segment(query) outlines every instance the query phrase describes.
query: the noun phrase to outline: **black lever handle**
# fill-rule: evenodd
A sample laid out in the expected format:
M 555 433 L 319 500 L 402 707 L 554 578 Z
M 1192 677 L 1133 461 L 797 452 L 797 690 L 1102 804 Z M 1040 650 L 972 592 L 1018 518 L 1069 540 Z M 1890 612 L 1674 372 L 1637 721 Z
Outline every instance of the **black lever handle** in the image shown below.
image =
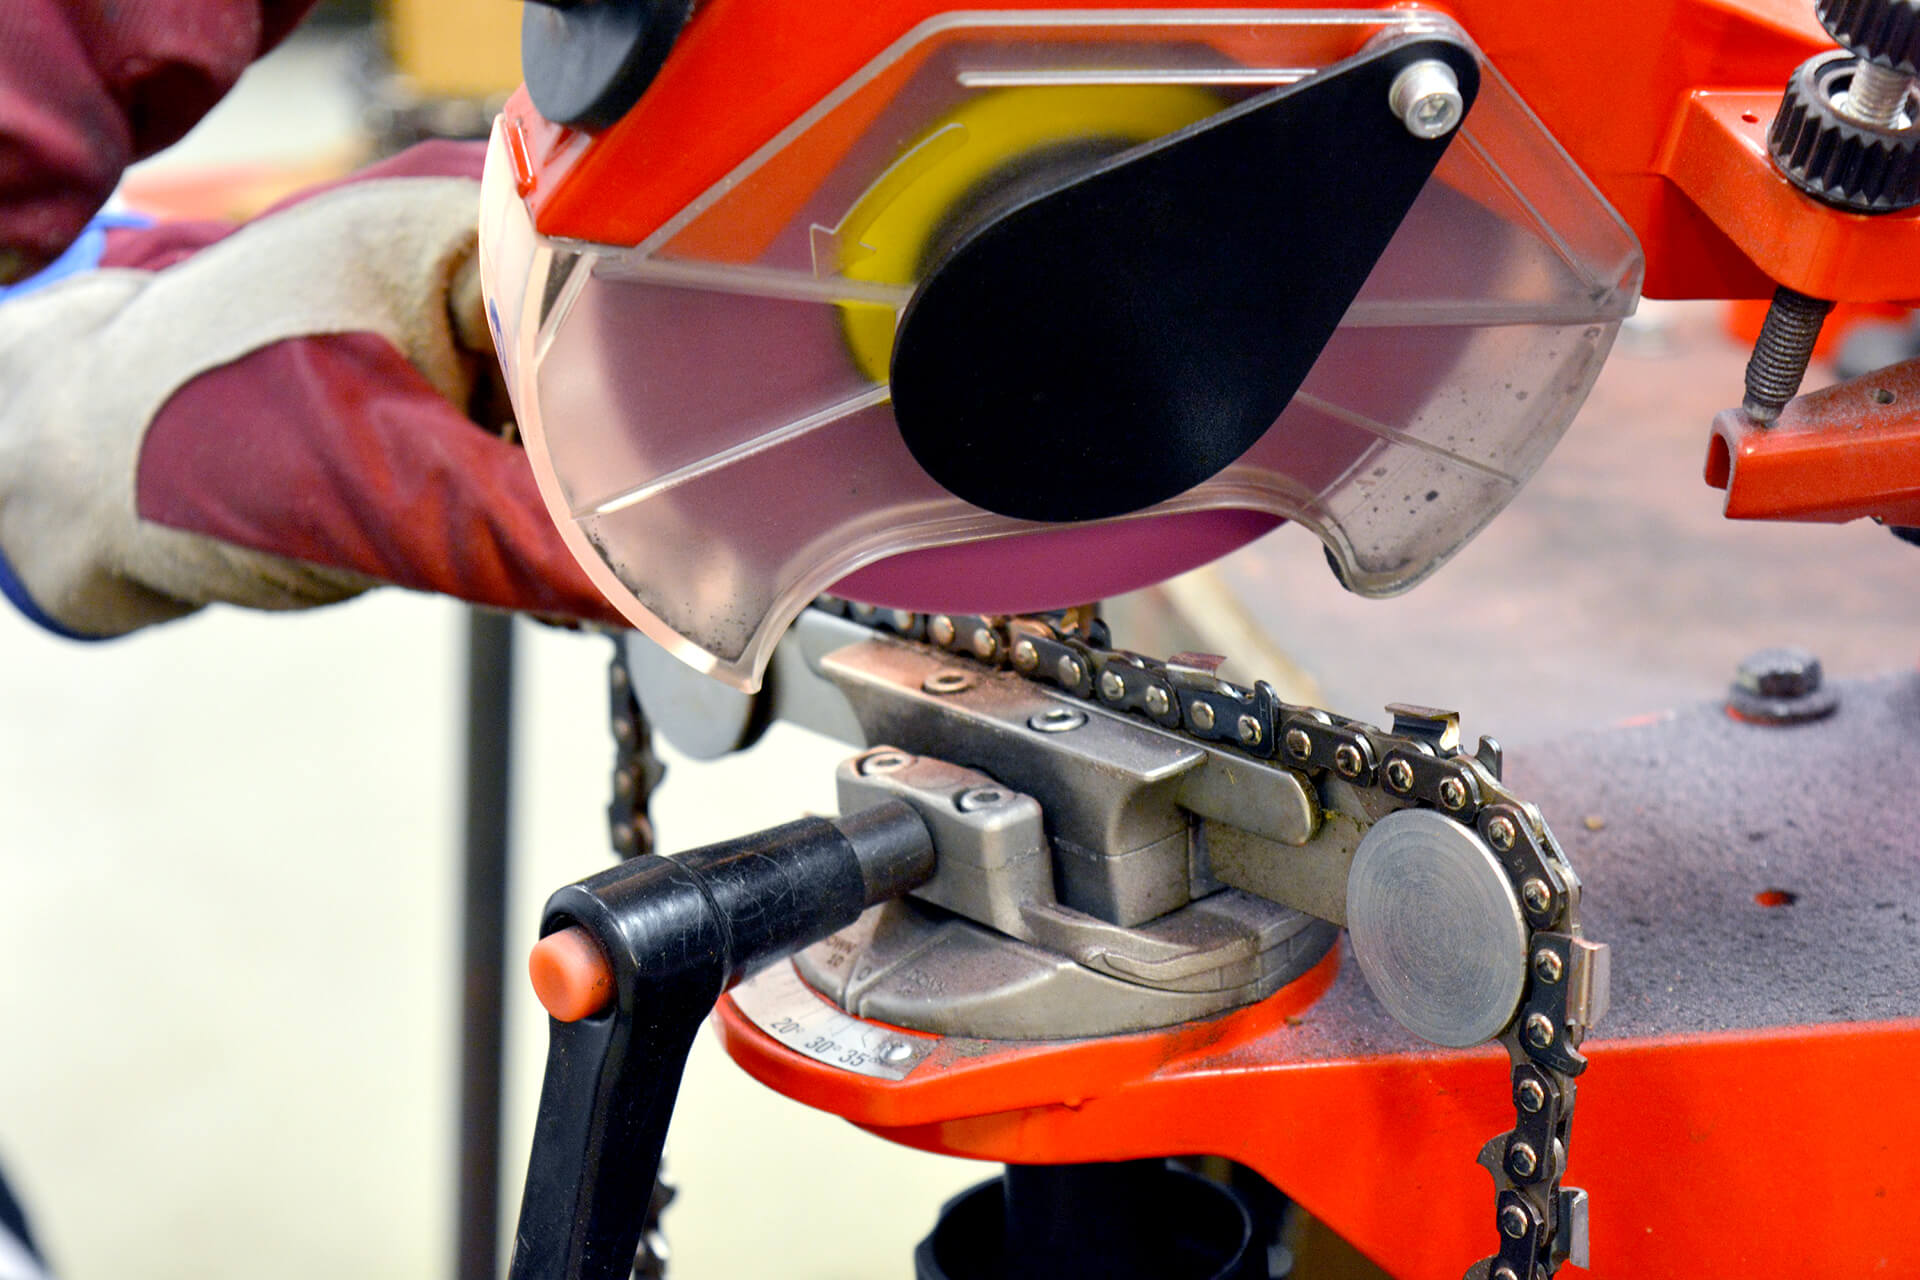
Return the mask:
M 698 1028 L 722 993 L 752 972 L 850 925 L 867 907 L 906 892 L 934 874 L 935 851 L 923 820 L 903 802 L 891 801 L 839 820 L 807 819 L 670 858 L 646 854 L 555 892 L 546 903 L 541 946 L 570 948 L 594 972 L 584 989 L 599 992 L 550 1023 L 550 1046 L 509 1280 L 628 1280 L 685 1063 Z

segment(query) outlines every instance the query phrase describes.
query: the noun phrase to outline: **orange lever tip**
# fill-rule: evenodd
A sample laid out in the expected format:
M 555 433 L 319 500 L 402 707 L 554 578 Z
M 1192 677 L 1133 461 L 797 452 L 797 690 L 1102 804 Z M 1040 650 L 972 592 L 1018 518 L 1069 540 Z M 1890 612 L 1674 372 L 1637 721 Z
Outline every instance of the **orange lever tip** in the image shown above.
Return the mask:
M 587 931 L 574 925 L 544 937 L 533 947 L 529 959 L 529 974 L 538 1000 L 554 1019 L 564 1022 L 578 1021 L 599 1012 L 612 1002 L 614 994 L 612 967 Z

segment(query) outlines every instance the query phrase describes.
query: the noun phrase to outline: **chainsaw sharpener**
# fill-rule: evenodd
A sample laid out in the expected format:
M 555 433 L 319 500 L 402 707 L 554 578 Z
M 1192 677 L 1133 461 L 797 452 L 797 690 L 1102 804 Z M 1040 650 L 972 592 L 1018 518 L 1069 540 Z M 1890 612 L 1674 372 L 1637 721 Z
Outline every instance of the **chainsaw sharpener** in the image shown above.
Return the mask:
M 1546 815 L 1600 787 L 1653 796 L 1709 750 L 1810 778 L 1869 735 L 1875 777 L 1916 750 L 1896 713 L 1909 688 L 1867 689 L 1789 741 L 1772 725 L 1689 714 L 1510 767 L 1491 738 L 1466 747 L 1454 712 L 1403 704 L 1377 727 L 1225 680 L 1204 654 L 1155 661 L 1121 648 L 1085 601 L 1162 581 L 1293 520 L 1313 529 L 1348 589 L 1383 596 L 1417 585 L 1500 511 L 1568 426 L 1647 278 L 1671 296 L 1744 296 L 1782 284 L 1835 296 L 1920 296 L 1920 257 L 1869 272 L 1834 245 L 1920 236 L 1796 193 L 1768 227 L 1735 218 L 1720 188 L 1789 181 L 1727 141 L 1727 87 L 1780 82 L 1826 35 L 1726 0 L 1679 5 L 1721 33 L 1699 59 L 1668 57 L 1675 5 L 1631 5 L 1545 30 L 1534 7 L 1490 0 L 1437 10 L 944 10 L 929 0 L 883 0 L 834 17 L 769 0 L 527 6 L 527 84 L 495 126 L 484 189 L 482 260 L 491 323 L 544 497 L 578 558 L 637 628 L 620 671 L 670 738 L 699 756 L 741 748 L 778 717 L 845 739 L 837 821 L 811 820 L 671 859 L 641 855 L 552 897 L 534 967 L 554 1030 L 512 1271 L 515 1280 L 617 1280 L 632 1267 L 686 1050 L 710 1011 L 734 1059 L 768 1085 L 903 1144 L 1007 1164 L 1008 1174 L 951 1204 L 915 1259 L 918 1276 L 1267 1277 L 1268 1257 L 1245 1199 L 1166 1165 L 1166 1157 L 1225 1156 L 1291 1197 L 1396 1275 L 1540 1280 L 1595 1253 L 1620 1274 L 1808 1274 L 1920 1255 L 1920 1233 L 1879 1230 L 1920 1206 L 1912 1152 L 1849 1153 L 1842 1126 L 1756 1133 L 1734 1122 L 1726 1079 L 1791 1090 L 1846 1072 L 1888 1088 L 1916 1024 L 1847 982 L 1756 1000 L 1752 968 L 1622 986 L 1606 1043 L 1586 1039 L 1611 1002 L 1606 935 L 1681 976 L 1752 951 L 1713 815 L 1754 801 L 1748 777 L 1710 805 L 1646 813 L 1655 859 L 1610 861 L 1603 892 L 1633 910 L 1600 928 Z M 1757 1159 L 1822 1170 L 1842 1211 L 1756 1254 L 1764 1197 L 1674 1215 Z M 1578 110 L 1602 79 L 1616 98 L 1624 48 L 1647 94 L 1600 127 Z M 1591 1056 L 1612 1074 L 1582 1118 L 1581 1190 L 1569 1182 L 1576 1090 Z M 1810 948 L 1857 903 L 1795 917 Z M 1716 438 L 1731 510 L 1748 454 Z M 1781 246 L 1785 225 L 1829 233 L 1815 255 Z M 1786 833 L 1772 854 L 1815 862 L 1820 842 Z

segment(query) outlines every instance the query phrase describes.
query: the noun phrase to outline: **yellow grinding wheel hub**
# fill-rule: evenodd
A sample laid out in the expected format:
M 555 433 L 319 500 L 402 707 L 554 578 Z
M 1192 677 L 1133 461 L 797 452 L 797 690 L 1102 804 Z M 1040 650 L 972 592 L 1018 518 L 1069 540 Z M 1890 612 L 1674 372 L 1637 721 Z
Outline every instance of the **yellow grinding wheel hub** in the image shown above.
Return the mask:
M 837 241 L 845 247 L 839 273 L 854 281 L 899 285 L 914 284 L 926 264 L 927 250 L 953 210 L 982 193 L 983 186 L 1016 174 L 1021 159 L 1075 144 L 1110 142 L 1123 149 L 1158 138 L 1213 114 L 1226 104 L 1214 94 L 1191 85 L 1073 86 L 1016 88 L 981 94 L 934 125 L 859 200 L 838 229 Z M 874 383 L 887 381 L 898 311 L 882 303 L 841 303 L 843 332 L 857 366 Z

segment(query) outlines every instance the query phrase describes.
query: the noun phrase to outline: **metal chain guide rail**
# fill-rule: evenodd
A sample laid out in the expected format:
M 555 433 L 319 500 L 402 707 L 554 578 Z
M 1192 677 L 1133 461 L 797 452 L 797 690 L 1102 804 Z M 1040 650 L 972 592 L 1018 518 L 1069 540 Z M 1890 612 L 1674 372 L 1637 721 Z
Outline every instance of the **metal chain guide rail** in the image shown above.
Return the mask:
M 1562 1185 L 1578 1078 L 1588 1064 L 1578 1046 L 1607 1003 L 1606 948 L 1581 937 L 1579 880 L 1537 809 L 1502 785 L 1500 747 L 1484 737 L 1473 755 L 1459 749 L 1457 716 L 1418 707 L 1394 706 L 1391 732 L 1312 708 L 1285 704 L 1266 681 L 1245 689 L 1216 677 L 1217 658 L 1190 654 L 1162 662 L 1112 647 L 1107 627 L 1087 609 L 1014 617 L 915 614 L 822 598 L 814 606 L 839 617 L 1059 689 L 1088 702 L 1144 718 L 1168 731 L 1284 764 L 1310 776 L 1332 775 L 1351 787 L 1378 790 L 1400 809 L 1423 809 L 1450 819 L 1478 838 L 1506 878 L 1523 920 L 1527 977 L 1511 1019 L 1493 1036 L 1509 1053 L 1516 1127 L 1488 1141 L 1478 1160 L 1495 1179 L 1499 1252 L 1469 1267 L 1466 1280 L 1541 1280 L 1568 1260 L 1586 1265 L 1586 1193 Z

